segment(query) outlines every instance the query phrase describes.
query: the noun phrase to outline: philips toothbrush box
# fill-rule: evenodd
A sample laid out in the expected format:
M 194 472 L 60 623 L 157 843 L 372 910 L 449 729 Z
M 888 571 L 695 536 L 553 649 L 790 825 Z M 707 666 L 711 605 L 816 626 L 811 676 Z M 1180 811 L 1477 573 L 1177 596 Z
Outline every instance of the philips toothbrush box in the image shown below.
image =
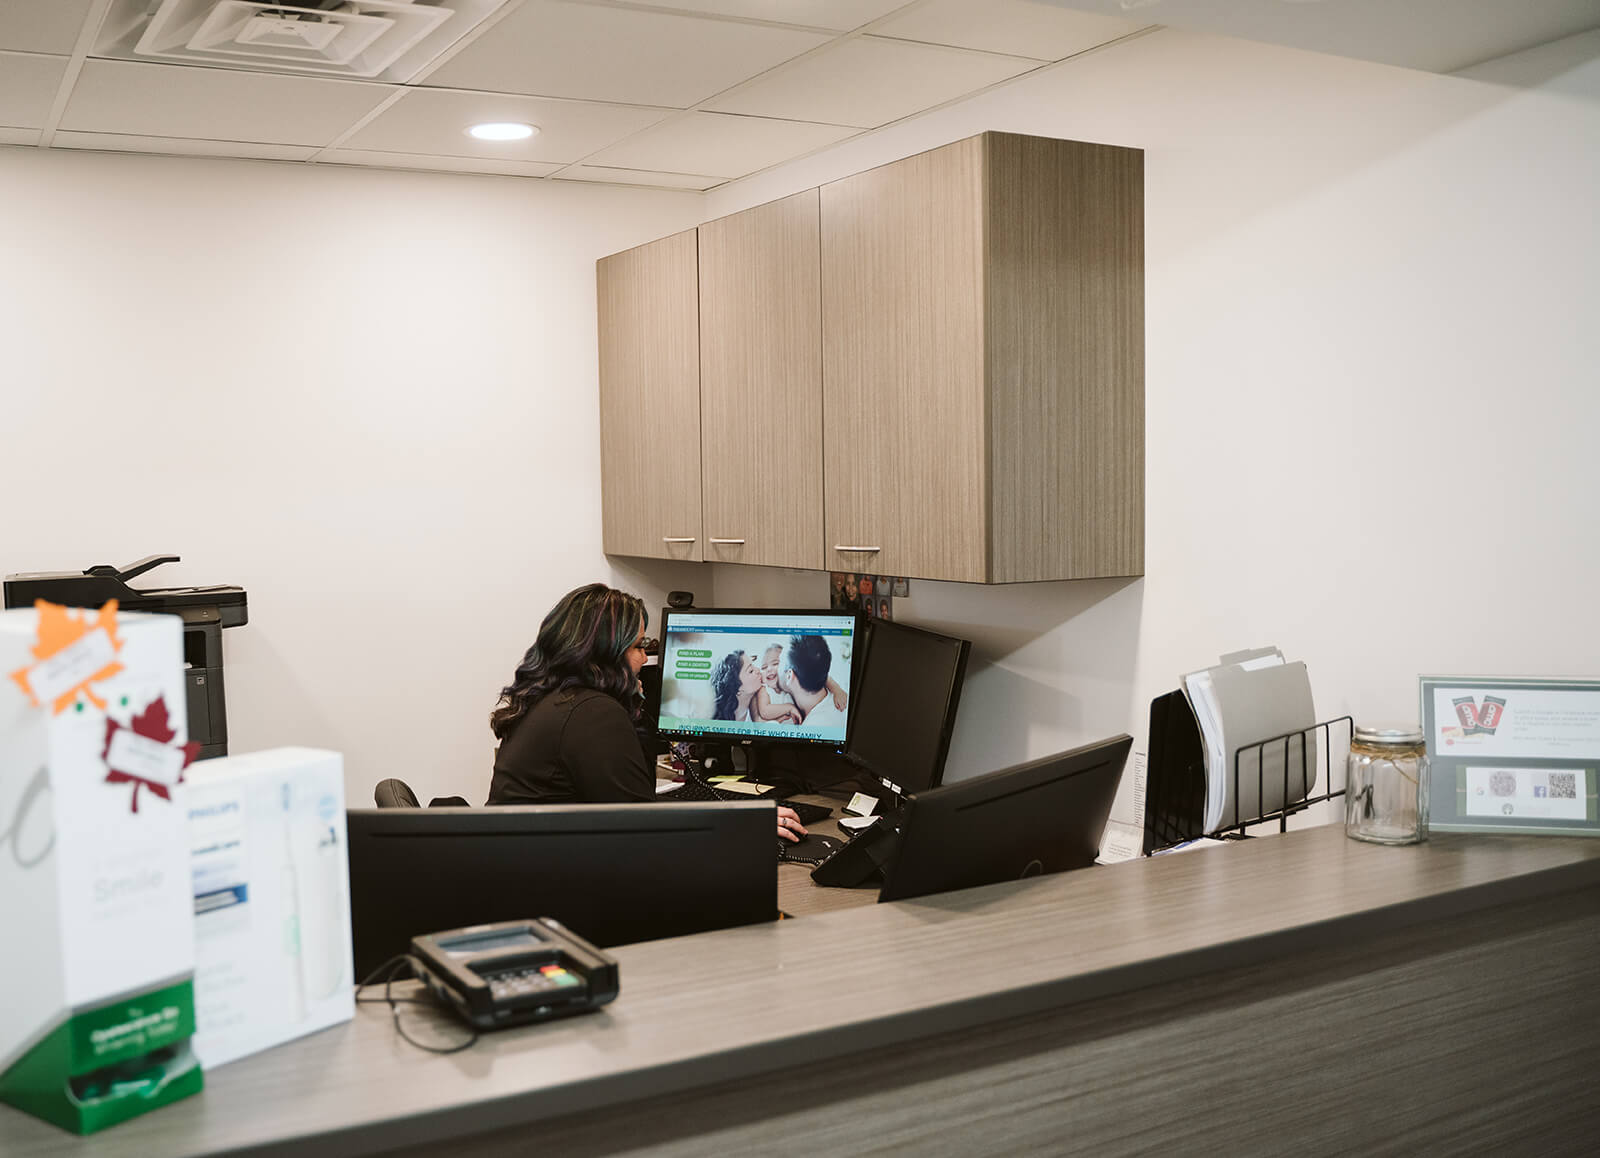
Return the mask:
M 195 1052 L 208 1069 L 352 1018 L 354 1006 L 342 755 L 334 752 L 304 748 L 281 748 L 199 762 L 191 767 L 188 785 L 188 811 L 195 922 Z

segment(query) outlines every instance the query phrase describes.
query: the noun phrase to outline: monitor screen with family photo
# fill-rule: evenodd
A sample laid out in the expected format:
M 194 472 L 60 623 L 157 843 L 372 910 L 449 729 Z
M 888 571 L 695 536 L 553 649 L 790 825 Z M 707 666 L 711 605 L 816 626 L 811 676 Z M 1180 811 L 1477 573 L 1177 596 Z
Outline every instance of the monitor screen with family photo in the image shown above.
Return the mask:
M 859 624 L 855 614 L 831 612 L 752 610 L 667 610 L 662 614 L 661 687 L 657 732 L 662 739 L 748 739 L 842 746 L 847 740 L 853 668 Z

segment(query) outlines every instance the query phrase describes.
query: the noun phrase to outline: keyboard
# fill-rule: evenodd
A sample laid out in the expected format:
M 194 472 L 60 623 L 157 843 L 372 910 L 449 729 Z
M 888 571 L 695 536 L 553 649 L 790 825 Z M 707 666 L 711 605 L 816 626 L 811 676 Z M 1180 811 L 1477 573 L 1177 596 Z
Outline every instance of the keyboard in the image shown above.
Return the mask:
M 658 795 L 658 800 L 665 802 L 681 801 L 690 802 L 712 802 L 739 799 L 732 794 L 720 794 L 708 785 L 693 779 L 686 779 L 680 787 L 668 793 Z
M 768 797 L 752 797 L 746 794 L 720 791 L 706 783 L 691 778 L 685 780 L 680 787 L 668 793 L 659 794 L 657 799 L 663 801 L 706 802 L 762 799 L 772 799 Z M 826 819 L 832 815 L 832 808 L 827 806 L 781 799 L 776 799 L 775 804 L 791 808 L 796 814 L 802 825 L 809 825 Z
M 780 799 L 775 802 L 781 806 L 786 806 L 795 811 L 801 824 L 806 825 L 817 823 L 828 818 L 832 815 L 832 808 L 822 805 Z

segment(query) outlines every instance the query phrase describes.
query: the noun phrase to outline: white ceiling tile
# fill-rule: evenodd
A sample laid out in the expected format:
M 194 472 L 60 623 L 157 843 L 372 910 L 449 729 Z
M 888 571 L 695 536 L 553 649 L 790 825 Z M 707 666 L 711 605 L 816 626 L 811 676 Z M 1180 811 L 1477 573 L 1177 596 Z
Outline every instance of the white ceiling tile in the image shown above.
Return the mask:
M 967 0 L 931 0 L 883 22 L 872 30 L 875 35 L 1051 60 L 1062 59 L 1138 30 L 1143 24 L 1100 14 L 1080 12 L 1036 0 L 985 0 L 979 5 Z
M 317 157 L 318 162 L 358 166 L 415 170 L 482 173 L 531 177 L 543 177 L 563 167 L 557 163 L 474 157 L 451 157 L 417 154 L 343 149 L 325 151 Z
M 340 148 L 475 157 L 491 160 L 545 161 L 567 163 L 576 161 L 672 114 L 666 110 L 584 102 L 549 100 L 519 96 L 420 89 L 411 91 L 344 142 Z M 534 123 L 541 131 L 529 140 L 509 142 L 483 142 L 470 137 L 465 130 L 475 123 L 504 122 Z
M 696 112 L 664 122 L 587 159 L 590 164 L 657 171 L 705 174 L 728 178 L 739 177 L 854 135 L 854 129 L 831 125 Z
M 15 128 L 42 128 L 48 118 L 67 63 L 66 57 L 18 54 L 0 52 L 0 126 Z
M 66 55 L 72 53 L 93 0 L 0 0 L 0 49 Z
M 876 127 L 967 94 L 1039 66 L 1037 61 L 866 36 L 847 40 L 708 103 L 708 109 L 762 116 L 801 119 L 867 128 Z
M 1595 28 L 1600 24 L 1600 2 L 1593 0 L 1325 0 L 1170 0 L 1164 3 L 1138 5 L 1132 15 L 1188 32 L 1253 40 L 1418 69 L 1448 72 Z M 1128 14 L 1128 0 L 1058 0 L 1063 5 L 1119 17 Z
M 703 191 L 724 183 L 726 179 L 721 177 L 639 170 L 595 165 L 575 165 L 562 170 L 554 179 L 647 186 Z
M 0 145 L 21 145 L 30 146 L 37 145 L 42 133 L 38 130 L 0 127 Z
M 738 17 L 840 31 L 852 30 L 907 5 L 909 0 L 631 0 L 634 4 L 698 13 Z
M 306 160 L 317 151 L 313 146 L 292 146 L 234 141 L 125 135 L 89 132 L 56 132 L 52 145 L 59 147 L 122 152 L 136 152 L 191 156 L 207 156 L 298 161 Z
M 600 7 L 549 0 L 532 0 L 497 24 L 426 78 L 431 86 L 685 108 L 827 41 L 826 34 L 631 9 Z
M 254 141 L 283 144 L 327 145 L 394 91 L 386 86 L 195 67 L 88 60 L 75 86 L 60 127 L 64 129 L 149 136 L 188 137 L 221 141 Z

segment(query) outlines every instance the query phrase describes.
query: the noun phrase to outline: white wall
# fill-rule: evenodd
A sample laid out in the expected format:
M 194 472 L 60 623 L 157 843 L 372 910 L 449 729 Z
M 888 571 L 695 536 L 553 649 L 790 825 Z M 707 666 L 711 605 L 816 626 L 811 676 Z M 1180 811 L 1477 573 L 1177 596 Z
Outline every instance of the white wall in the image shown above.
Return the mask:
M 239 583 L 248 589 L 251 623 L 224 633 L 231 746 L 235 752 L 297 742 L 345 751 L 351 802 L 368 803 L 376 780 L 399 774 L 423 796 L 458 793 L 480 803 L 487 789 L 491 742 L 485 718 L 549 605 L 569 587 L 595 579 L 621 582 L 660 607 L 662 591 L 699 572 L 609 564 L 600 550 L 594 258 L 693 224 L 702 210 L 699 195 L 477 177 L 0 148 L 0 450 L 7 492 L 0 504 L 0 572 L 76 568 L 170 550 L 185 560 L 141 582 Z
M 985 588 L 914 582 L 897 618 L 964 632 L 978 644 L 948 769 L 957 778 L 1125 730 L 1143 741 L 1150 699 L 1226 650 L 1273 642 L 1309 664 L 1319 715 L 1415 721 L 1419 672 L 1600 674 L 1595 432 L 1600 422 L 1600 34 L 1572 39 L 1521 68 L 1509 61 L 1480 75 L 1539 87 L 1525 90 L 1169 31 L 1154 34 L 710 194 L 707 216 L 717 216 L 990 128 L 1100 141 L 1146 149 L 1147 305 L 1147 574 L 1143 580 Z M 824 581 L 815 575 L 717 567 L 715 597 L 728 605 L 825 599 Z
M 678 228 L 989 128 L 1134 144 L 1147 150 L 1148 576 L 1141 581 L 984 588 L 917 582 L 899 617 L 968 633 L 979 649 L 949 767 L 957 777 L 1125 729 L 1142 736 L 1149 699 L 1222 650 L 1271 640 L 1310 664 L 1320 713 L 1410 719 L 1420 670 L 1595 674 L 1597 456 L 1600 275 L 1600 42 L 1578 37 L 1524 66 L 1474 71 L 1527 90 L 1163 31 L 706 196 L 481 178 L 0 148 L 0 448 L 9 492 L 0 508 L 0 572 L 79 566 L 171 549 L 186 556 L 172 581 L 243 583 L 250 591 L 252 624 L 225 634 L 234 750 L 297 742 L 345 750 L 353 801 L 384 775 L 401 774 L 422 794 L 483 795 L 490 747 L 484 717 L 548 604 L 576 582 L 611 578 L 658 604 L 666 586 L 708 587 L 702 569 L 609 562 L 600 554 L 593 258 Z M 726 604 L 822 600 L 821 575 L 717 567 L 713 597 Z

